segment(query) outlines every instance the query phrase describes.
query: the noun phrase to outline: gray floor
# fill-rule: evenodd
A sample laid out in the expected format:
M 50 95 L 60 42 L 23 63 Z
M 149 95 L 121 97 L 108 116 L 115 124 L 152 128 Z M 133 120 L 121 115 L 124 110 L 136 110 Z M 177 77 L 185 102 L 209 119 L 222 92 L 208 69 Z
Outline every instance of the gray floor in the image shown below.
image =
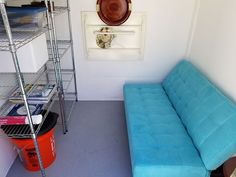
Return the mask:
M 82 102 L 76 103 L 72 116 L 69 122 L 69 132 L 65 135 L 62 134 L 60 126 L 57 126 L 56 137 L 57 159 L 53 165 L 46 169 L 46 173 L 48 177 L 131 177 L 131 169 L 128 144 L 126 126 L 125 122 L 123 102 L 101 102 Z M 38 177 L 42 176 L 38 172 L 34 173 L 26 171 L 18 158 L 14 163 L 7 176 L 8 177 Z

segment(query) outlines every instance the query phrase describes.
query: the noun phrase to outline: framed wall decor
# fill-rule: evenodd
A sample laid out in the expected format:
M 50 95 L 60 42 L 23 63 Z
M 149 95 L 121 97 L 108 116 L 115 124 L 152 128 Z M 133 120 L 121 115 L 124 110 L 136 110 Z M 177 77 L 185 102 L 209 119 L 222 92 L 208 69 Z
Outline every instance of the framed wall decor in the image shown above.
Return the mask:
M 138 60 L 143 58 L 144 45 L 145 37 L 145 27 L 146 17 L 145 13 L 132 13 L 129 18 L 126 22 L 119 26 L 113 26 L 105 24 L 99 17 L 96 12 L 82 12 L 82 18 L 84 38 L 84 44 L 85 48 L 86 58 L 90 60 Z

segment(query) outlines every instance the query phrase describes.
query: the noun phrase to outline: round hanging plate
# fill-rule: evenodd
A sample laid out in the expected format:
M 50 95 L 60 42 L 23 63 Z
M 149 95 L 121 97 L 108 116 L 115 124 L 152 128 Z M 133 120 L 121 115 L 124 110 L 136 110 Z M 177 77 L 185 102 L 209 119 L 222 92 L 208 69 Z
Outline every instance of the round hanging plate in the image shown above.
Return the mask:
M 112 41 L 115 37 L 115 35 L 113 34 L 105 34 L 113 31 L 112 30 L 112 29 L 108 27 L 104 27 L 100 29 L 100 32 L 106 32 L 103 34 L 98 34 L 96 38 L 96 42 L 98 46 L 99 47 L 103 49 L 107 49 L 111 47 L 111 43 Z
M 122 24 L 128 19 L 131 13 L 131 0 L 97 0 L 97 12 L 102 21 L 108 25 L 115 26 L 121 25 Z

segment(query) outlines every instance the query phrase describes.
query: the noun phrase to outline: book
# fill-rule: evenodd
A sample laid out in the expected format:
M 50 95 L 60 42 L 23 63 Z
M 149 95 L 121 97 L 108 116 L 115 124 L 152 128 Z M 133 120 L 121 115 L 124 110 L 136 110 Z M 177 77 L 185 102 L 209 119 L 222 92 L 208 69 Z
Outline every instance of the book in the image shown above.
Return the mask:
M 22 95 L 20 88 L 18 87 L 14 89 L 11 94 L 10 98 L 20 98 L 21 100 L 22 96 L 21 93 Z M 26 93 L 30 91 L 32 89 L 33 85 L 31 84 L 26 84 L 24 87 Z
M 30 84 L 26 84 L 28 85 L 25 85 L 25 90 L 27 95 L 28 101 L 28 103 L 33 104 L 42 103 L 46 103 L 51 99 L 54 94 L 56 90 L 56 85 L 54 84 L 38 84 L 34 85 Z M 23 101 L 20 88 L 16 88 L 11 94 L 9 101 L 13 102 L 14 103 L 23 103 Z
M 27 112 L 24 104 L 17 104 L 13 105 L 13 107 L 10 107 L 6 113 L 7 116 L 26 116 L 27 114 Z M 29 107 L 31 115 L 36 115 L 41 113 L 42 112 L 43 104 L 29 104 Z
M 16 103 L 23 103 L 23 99 L 21 89 L 18 87 L 16 88 L 12 91 L 11 92 L 9 99 L 9 101 Z M 26 84 L 24 87 L 26 94 L 32 89 L 33 85 L 31 84 Z
M 0 116 L 0 125 L 18 125 L 29 124 L 28 118 L 27 116 L 27 112 L 24 104 L 14 104 L 10 106 L 9 107 L 5 112 L 3 116 Z M 42 112 L 43 104 L 29 104 L 30 114 L 31 112 L 33 124 L 39 124 L 42 122 L 42 118 L 43 118 L 41 114 Z
M 53 90 L 55 90 L 55 85 L 49 84 L 39 84 L 37 85 L 33 88 L 29 94 L 29 98 L 34 99 L 48 99 L 48 97 Z
M 22 125 L 29 124 L 28 117 L 26 116 L 0 116 L 0 125 Z M 43 118 L 41 114 L 39 115 L 34 115 L 30 116 L 32 117 L 33 124 L 40 124 L 42 122 L 42 118 Z

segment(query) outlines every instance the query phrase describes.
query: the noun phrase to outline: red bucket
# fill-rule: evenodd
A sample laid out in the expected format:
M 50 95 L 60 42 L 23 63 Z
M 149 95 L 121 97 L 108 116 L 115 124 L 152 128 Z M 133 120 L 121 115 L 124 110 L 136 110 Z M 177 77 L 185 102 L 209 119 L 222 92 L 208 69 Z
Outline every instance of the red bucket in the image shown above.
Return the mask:
M 56 157 L 56 151 L 54 133 L 55 128 L 54 128 L 56 124 L 58 115 L 56 113 L 52 113 L 50 112 L 43 125 L 41 129 L 37 138 L 41 156 L 44 168 L 46 168 L 52 164 L 55 161 Z M 39 171 L 40 169 L 38 158 L 35 148 L 34 143 L 32 139 L 12 139 L 13 144 L 16 146 L 20 153 L 19 152 L 20 157 L 22 160 L 25 168 L 30 171 Z

